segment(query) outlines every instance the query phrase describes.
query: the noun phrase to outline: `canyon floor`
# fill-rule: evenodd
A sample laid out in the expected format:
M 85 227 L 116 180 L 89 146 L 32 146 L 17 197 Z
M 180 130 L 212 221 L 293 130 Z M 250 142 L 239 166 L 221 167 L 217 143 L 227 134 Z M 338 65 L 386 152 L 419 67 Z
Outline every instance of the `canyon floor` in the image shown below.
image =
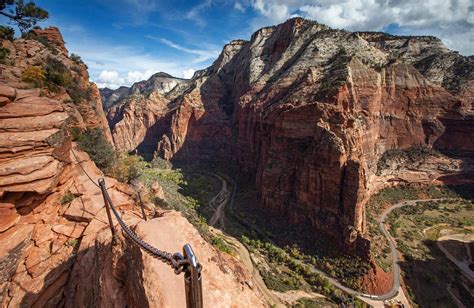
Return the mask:
M 191 221 L 198 222 L 199 230 L 208 236 L 211 243 L 224 252 L 237 256 L 253 276 L 256 286 L 265 296 L 268 302 L 277 305 L 293 305 L 299 303 L 313 304 L 317 306 L 326 305 L 336 305 L 337 301 L 350 295 L 358 297 L 359 300 L 375 307 L 382 307 L 388 303 L 402 303 L 407 307 L 412 305 L 417 306 L 421 296 L 414 294 L 406 283 L 406 254 L 399 246 L 405 247 L 402 241 L 387 231 L 393 228 L 393 213 L 401 209 L 415 207 L 422 202 L 436 201 L 421 193 L 424 189 L 419 189 L 419 195 L 413 195 L 410 201 L 397 202 L 385 208 L 377 219 L 380 229 L 389 242 L 393 241 L 390 264 L 387 275 L 393 275 L 393 279 L 388 279 L 388 292 L 372 294 L 363 290 L 346 276 L 337 280 L 336 274 L 323 272 L 316 261 L 313 266 L 311 259 L 316 255 L 306 254 L 295 244 L 291 247 L 275 243 L 271 228 L 257 221 L 258 217 L 268 220 L 273 218 L 264 215 L 260 212 L 242 208 L 243 204 L 252 204 L 248 200 L 254 198 L 254 191 L 245 187 L 241 190 L 236 181 L 223 172 L 216 173 L 202 170 L 220 170 L 215 166 L 185 165 L 181 168 L 173 169 L 169 166 L 164 169 L 156 168 L 151 171 L 145 171 L 145 178 L 149 178 L 149 173 L 154 174 L 163 189 L 162 200 L 158 202 L 160 206 L 175 208 L 184 212 Z M 440 188 L 438 194 L 446 194 L 445 188 Z M 466 217 L 472 217 L 472 212 L 465 212 Z M 345 262 L 357 262 L 357 260 L 346 259 Z M 453 193 L 448 200 L 456 200 Z M 352 268 L 363 268 L 363 263 Z M 326 256 L 326 261 L 335 262 Z M 321 289 L 317 289 L 321 284 L 326 285 Z M 428 189 L 438 191 L 435 186 Z M 467 225 L 472 225 L 472 221 L 466 221 Z M 403 264 L 400 272 L 398 263 Z M 460 300 L 455 296 L 451 301 Z M 394 188 L 395 192 L 404 188 Z

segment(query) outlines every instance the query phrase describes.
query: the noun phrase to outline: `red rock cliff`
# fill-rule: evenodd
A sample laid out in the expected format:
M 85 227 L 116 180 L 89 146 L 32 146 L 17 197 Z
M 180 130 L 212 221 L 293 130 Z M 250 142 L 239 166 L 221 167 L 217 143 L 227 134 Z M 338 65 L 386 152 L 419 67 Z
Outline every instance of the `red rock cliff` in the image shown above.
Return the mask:
M 157 120 L 153 130 L 165 133 L 155 135 L 149 143 L 157 143 L 156 154 L 168 159 L 234 159 L 243 169 L 255 174 L 255 180 L 260 192 L 262 206 L 286 215 L 291 221 L 309 223 L 316 229 L 333 234 L 349 247 L 366 251 L 367 244 L 363 239 L 365 228 L 365 204 L 373 191 L 372 186 L 379 178 L 376 174 L 377 162 L 384 152 L 391 149 L 423 145 L 446 149 L 474 151 L 474 131 L 471 108 L 474 89 L 474 61 L 449 50 L 438 39 L 431 37 L 402 37 L 379 33 L 355 33 L 331 29 L 323 25 L 296 17 L 276 27 L 264 28 L 254 33 L 250 41 L 235 41 L 225 46 L 220 56 L 212 66 L 195 74 L 187 90 L 173 98 L 160 110 L 162 122 Z M 121 127 L 141 119 L 126 120 L 125 116 L 131 109 L 124 108 Z
M 2 307 L 176 307 L 185 305 L 183 275 L 177 276 L 169 266 L 145 255 L 119 232 L 117 244 L 113 246 L 102 194 L 82 169 L 94 180 L 104 176 L 86 154 L 77 148 L 66 132 L 73 127 L 86 128 L 107 128 L 98 91 L 89 81 L 84 64 L 73 61 L 64 54 L 58 54 L 37 41 L 20 39 L 13 42 L 0 42 L 11 50 L 11 61 L 0 65 L 0 205 L 0 302 Z M 202 238 L 194 227 L 178 213 L 170 211 L 159 218 L 145 221 L 141 217 L 129 187 L 105 176 L 106 186 L 123 219 L 142 237 L 161 248 L 174 252 L 181 251 L 183 243 L 191 243 L 203 266 L 204 303 L 208 307 L 224 306 L 263 307 L 266 303 L 260 292 L 252 287 L 252 276 L 235 257 L 220 252 Z M 50 92 L 47 87 L 35 88 L 20 77 L 31 66 L 41 67 L 42 62 L 54 56 L 58 62 L 53 61 L 58 73 L 63 67 L 77 69 L 70 72 L 76 83 L 78 92 L 84 93 L 84 97 L 78 97 L 61 86 Z M 154 233 L 160 228 L 160 238 Z M 80 91 L 90 88 L 90 93 Z

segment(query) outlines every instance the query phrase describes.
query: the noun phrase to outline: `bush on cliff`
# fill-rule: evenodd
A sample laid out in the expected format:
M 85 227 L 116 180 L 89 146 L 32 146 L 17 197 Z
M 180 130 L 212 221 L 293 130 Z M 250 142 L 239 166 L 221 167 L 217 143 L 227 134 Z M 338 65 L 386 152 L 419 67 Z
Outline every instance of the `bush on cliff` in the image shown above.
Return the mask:
M 46 61 L 44 68 L 46 72 L 46 76 L 48 88 L 53 91 L 57 91 L 59 87 L 66 87 L 66 88 L 70 86 L 72 82 L 72 78 L 68 68 L 60 61 L 54 58 L 49 57 Z
M 74 104 L 78 104 L 82 101 L 88 101 L 92 100 L 92 90 L 90 87 L 84 88 L 83 89 L 80 85 L 79 80 L 74 79 L 74 81 L 70 84 L 66 90 L 74 103 Z
M 5 64 L 7 59 L 8 59 L 8 56 L 10 52 L 10 50 L 6 48 L 2 47 L 0 47 L 0 64 Z
M 8 40 L 13 41 L 15 32 L 13 28 L 12 27 L 4 26 L 0 26 L 0 39 Z
M 85 64 L 80 56 L 74 53 L 71 53 L 70 58 L 74 63 L 78 65 L 82 65 L 86 67 L 86 69 L 88 68 L 86 64 Z
M 137 155 L 129 155 L 126 153 L 120 153 L 114 166 L 112 169 L 111 176 L 115 178 L 121 182 L 128 183 L 134 179 L 138 178 L 142 174 L 142 170 L 146 167 L 146 162 L 143 161 L 143 158 Z
M 91 129 L 87 129 L 84 133 L 75 136 L 74 141 L 78 142 L 79 147 L 83 150 L 88 153 L 90 157 L 101 170 L 105 173 L 109 173 L 112 169 L 115 163 L 116 159 L 116 155 L 114 149 L 105 137 L 103 132 L 101 128 L 93 128 Z
M 22 76 L 22 80 L 26 82 L 31 84 L 34 87 L 42 87 L 45 83 L 47 79 L 46 77 L 46 73 L 41 67 L 37 66 L 30 66 L 23 71 Z

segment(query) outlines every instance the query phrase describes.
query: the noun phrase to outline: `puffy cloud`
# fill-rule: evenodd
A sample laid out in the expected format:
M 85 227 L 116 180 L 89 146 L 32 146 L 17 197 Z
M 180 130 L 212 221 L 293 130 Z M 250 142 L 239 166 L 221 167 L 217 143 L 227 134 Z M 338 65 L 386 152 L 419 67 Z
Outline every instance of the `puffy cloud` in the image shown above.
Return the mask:
M 184 70 L 182 73 L 182 77 L 186 79 L 188 79 L 192 78 L 195 72 L 195 70 L 191 68 L 190 69 Z
M 305 0 L 248 0 L 247 4 L 260 14 L 260 17 L 253 21 L 253 26 L 256 28 L 268 23 L 275 24 L 283 21 L 292 16 L 298 15 L 307 18 L 312 19 L 336 28 L 344 28 L 350 30 L 365 30 L 380 31 L 393 24 L 404 34 L 433 35 L 440 37 L 448 47 L 458 50 L 465 54 L 474 54 L 474 6 L 471 0 L 430 0 L 422 1 L 400 0 L 321 0 L 317 1 Z
M 151 70 L 141 71 L 131 71 L 119 73 L 118 71 L 110 70 L 104 70 L 99 73 L 97 78 L 93 78 L 99 88 L 107 87 L 113 89 L 115 89 L 121 86 L 129 86 L 136 82 L 149 79 L 156 72 Z
M 96 81 L 99 87 L 117 88 L 121 85 L 124 85 L 125 81 L 124 78 L 120 77 L 118 72 L 116 71 L 111 71 L 105 70 L 101 72 L 100 73 Z

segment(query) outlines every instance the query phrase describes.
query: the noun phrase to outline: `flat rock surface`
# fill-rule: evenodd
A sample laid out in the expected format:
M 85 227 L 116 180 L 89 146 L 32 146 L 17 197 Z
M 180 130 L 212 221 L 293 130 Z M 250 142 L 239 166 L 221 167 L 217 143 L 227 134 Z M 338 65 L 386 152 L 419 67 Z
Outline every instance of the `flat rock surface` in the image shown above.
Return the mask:
M 184 242 L 190 244 L 203 268 L 202 274 L 203 300 L 205 307 L 261 307 L 266 305 L 261 294 L 249 288 L 245 281 L 251 277 L 237 260 L 230 256 L 219 252 L 202 238 L 197 231 L 180 213 L 171 211 L 166 213 L 163 217 L 157 218 L 138 224 L 137 233 L 146 241 L 156 247 L 169 252 L 182 252 Z M 145 290 L 151 307 L 185 307 L 185 303 L 183 277 L 175 275 L 168 265 L 158 261 L 147 255 L 143 255 L 144 266 L 143 277 Z M 167 236 L 161 236 L 157 230 L 162 230 Z

